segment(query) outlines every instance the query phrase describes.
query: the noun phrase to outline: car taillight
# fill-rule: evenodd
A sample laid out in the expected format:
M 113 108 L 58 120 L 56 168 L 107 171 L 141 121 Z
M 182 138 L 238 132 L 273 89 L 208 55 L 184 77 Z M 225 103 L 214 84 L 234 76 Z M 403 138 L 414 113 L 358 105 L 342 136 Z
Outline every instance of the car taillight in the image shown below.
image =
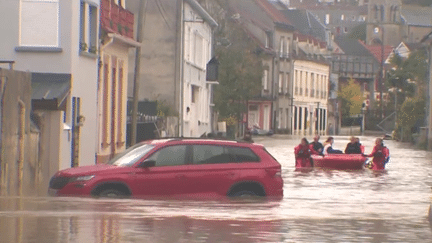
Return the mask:
M 266 171 L 269 175 L 271 177 L 280 177 L 282 176 L 281 171 L 281 169 L 266 169 Z

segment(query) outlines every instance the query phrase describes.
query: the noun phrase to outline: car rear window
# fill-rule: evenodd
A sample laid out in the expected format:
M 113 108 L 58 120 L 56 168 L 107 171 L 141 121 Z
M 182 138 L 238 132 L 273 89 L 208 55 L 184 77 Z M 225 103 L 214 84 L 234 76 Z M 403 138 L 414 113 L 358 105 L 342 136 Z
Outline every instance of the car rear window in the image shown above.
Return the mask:
M 260 162 L 260 158 L 249 148 L 237 147 L 228 147 L 228 152 L 234 161 L 232 162 Z
M 212 145 L 193 145 L 192 152 L 192 156 L 193 164 L 208 164 L 231 163 L 256 162 L 260 162 L 260 158 L 249 148 Z

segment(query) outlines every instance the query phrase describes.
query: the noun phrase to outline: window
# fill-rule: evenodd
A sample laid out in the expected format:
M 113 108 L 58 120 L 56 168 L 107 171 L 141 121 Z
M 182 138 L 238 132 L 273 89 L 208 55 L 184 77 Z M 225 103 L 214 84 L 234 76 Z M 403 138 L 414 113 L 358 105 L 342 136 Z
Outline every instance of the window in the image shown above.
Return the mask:
M 20 31 L 20 45 L 23 46 L 59 47 L 59 0 L 21 0 Z
M 279 55 L 282 59 L 284 57 L 285 51 L 285 39 L 286 38 L 282 37 L 280 39 L 280 46 Z
M 291 40 L 288 36 L 287 41 L 287 42 L 285 46 L 286 46 L 285 49 L 286 47 L 285 51 L 286 49 L 286 57 L 289 57 L 290 51 Z
M 197 103 L 199 99 L 199 87 L 194 85 L 192 85 L 191 90 L 191 102 L 193 103 Z
M 121 153 L 108 162 L 108 164 L 119 166 L 131 166 L 137 162 L 142 158 L 150 151 L 154 148 L 154 145 L 144 144 L 146 145 L 138 144 L 134 146 L 133 146 L 126 150 Z
M 193 59 L 193 63 L 202 68 L 204 67 L 204 60 L 203 62 L 204 56 L 204 42 L 203 37 L 196 32 L 194 35 L 194 48 Z
M 295 84 L 295 95 L 298 95 L 298 85 L 299 81 L 298 70 L 295 70 L 295 76 L 294 80 Z
M 283 93 L 283 82 L 284 84 L 283 79 L 283 73 L 279 73 L 279 93 Z
M 268 70 L 264 70 L 264 71 L 262 79 L 262 85 L 264 90 L 268 90 Z
M 260 158 L 250 149 L 249 148 L 235 147 L 228 147 L 227 146 L 229 155 L 230 155 L 231 161 L 239 163 L 244 162 L 260 162 Z
M 273 47 L 272 43 L 271 32 L 266 32 L 265 35 L 265 47 L 267 48 L 271 48 Z
M 314 85 L 315 87 L 314 73 L 311 73 L 311 89 L 310 96 L 313 97 L 314 97 L 315 93 Z
M 278 129 L 281 129 L 283 126 L 283 109 L 281 108 L 279 108 L 278 124 Z
M 186 162 L 186 145 L 173 145 L 175 146 L 171 146 L 165 147 L 156 152 L 148 158 L 148 160 L 152 160 L 156 162 L 156 167 L 163 166 L 169 166 L 184 165 Z
M 331 15 L 327 14 L 325 16 L 325 25 L 328 25 L 330 22 L 330 16 Z
M 81 1 L 80 10 L 80 42 L 79 47 L 81 52 L 88 52 L 96 54 L 98 46 L 97 45 L 97 36 L 98 12 L 97 7 L 84 1 Z
M 308 91 L 309 93 L 308 84 L 308 75 L 309 77 L 308 72 L 305 72 L 305 91 L 304 95 L 307 96 L 309 95 Z
M 125 8 L 126 4 L 125 6 L 125 0 L 114 0 L 114 3 L 117 5 L 122 6 L 120 7 Z
M 381 5 L 380 12 L 381 12 L 380 17 L 381 15 L 381 21 L 383 22 L 385 19 L 385 9 L 383 5 Z
M 230 157 L 223 146 L 205 145 L 194 145 L 192 151 L 193 149 L 193 164 L 208 164 L 229 163 L 230 161 Z
M 299 87 L 299 95 L 303 95 L 303 87 L 302 89 L 303 85 L 303 71 L 300 71 Z
M 286 74 L 285 83 L 285 94 L 287 94 L 289 89 L 289 73 Z

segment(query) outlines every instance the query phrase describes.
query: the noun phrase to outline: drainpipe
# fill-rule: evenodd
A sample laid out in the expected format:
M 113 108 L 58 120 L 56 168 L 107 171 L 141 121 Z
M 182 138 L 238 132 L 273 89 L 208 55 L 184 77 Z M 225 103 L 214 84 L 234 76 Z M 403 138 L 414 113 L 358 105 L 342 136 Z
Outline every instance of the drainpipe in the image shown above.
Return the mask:
M 180 42 L 181 44 L 179 52 L 179 57 L 178 61 L 180 65 L 179 68 L 180 76 L 179 74 L 180 79 L 179 81 L 180 85 L 179 90 L 179 125 L 179 129 L 178 133 L 179 137 L 183 137 L 184 135 L 184 69 L 184 44 L 185 46 L 184 39 L 184 5 L 183 0 L 179 0 L 178 5 L 179 11 L 180 9 L 180 14 L 179 19 L 180 17 L 179 25 L 177 29 L 179 32 L 178 37 L 179 35 Z M 177 94 L 174 94 L 174 98 L 175 96 Z

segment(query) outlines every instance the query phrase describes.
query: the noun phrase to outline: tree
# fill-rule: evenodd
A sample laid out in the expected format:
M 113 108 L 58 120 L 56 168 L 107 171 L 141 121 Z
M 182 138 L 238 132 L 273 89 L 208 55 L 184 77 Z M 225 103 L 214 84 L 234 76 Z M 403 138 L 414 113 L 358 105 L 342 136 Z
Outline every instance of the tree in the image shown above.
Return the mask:
M 258 45 L 245 33 L 240 24 L 232 20 L 226 20 L 220 25 L 224 28 L 218 29 L 216 38 L 220 40 L 216 50 L 219 62 L 219 84 L 215 90 L 215 107 L 222 119 L 234 116 L 241 121 L 243 113 L 247 112 L 247 102 L 259 95 L 262 87 L 262 75 L 263 71 L 262 62 L 262 54 L 260 54 Z
M 426 104 L 426 82 L 428 69 L 426 52 L 422 50 L 418 50 L 411 53 L 408 58 L 404 58 L 397 54 L 396 54 L 391 58 L 390 62 L 393 67 L 388 73 L 387 86 L 393 90 L 391 99 L 389 101 L 389 105 L 394 105 L 397 112 L 397 128 L 396 126 L 395 136 L 403 141 L 412 141 L 412 134 L 415 133 L 419 126 L 424 124 Z
M 360 85 L 353 80 L 355 79 L 350 79 L 348 83 L 342 86 L 341 90 L 338 93 L 338 97 L 341 101 L 341 106 L 342 116 L 344 117 L 348 117 L 352 115 L 356 115 L 361 113 L 361 111 L 363 100 L 363 94 L 362 94 Z
M 354 39 L 362 40 L 364 43 L 366 40 L 366 23 L 365 23 L 358 25 L 353 28 L 348 35 L 349 38 Z

